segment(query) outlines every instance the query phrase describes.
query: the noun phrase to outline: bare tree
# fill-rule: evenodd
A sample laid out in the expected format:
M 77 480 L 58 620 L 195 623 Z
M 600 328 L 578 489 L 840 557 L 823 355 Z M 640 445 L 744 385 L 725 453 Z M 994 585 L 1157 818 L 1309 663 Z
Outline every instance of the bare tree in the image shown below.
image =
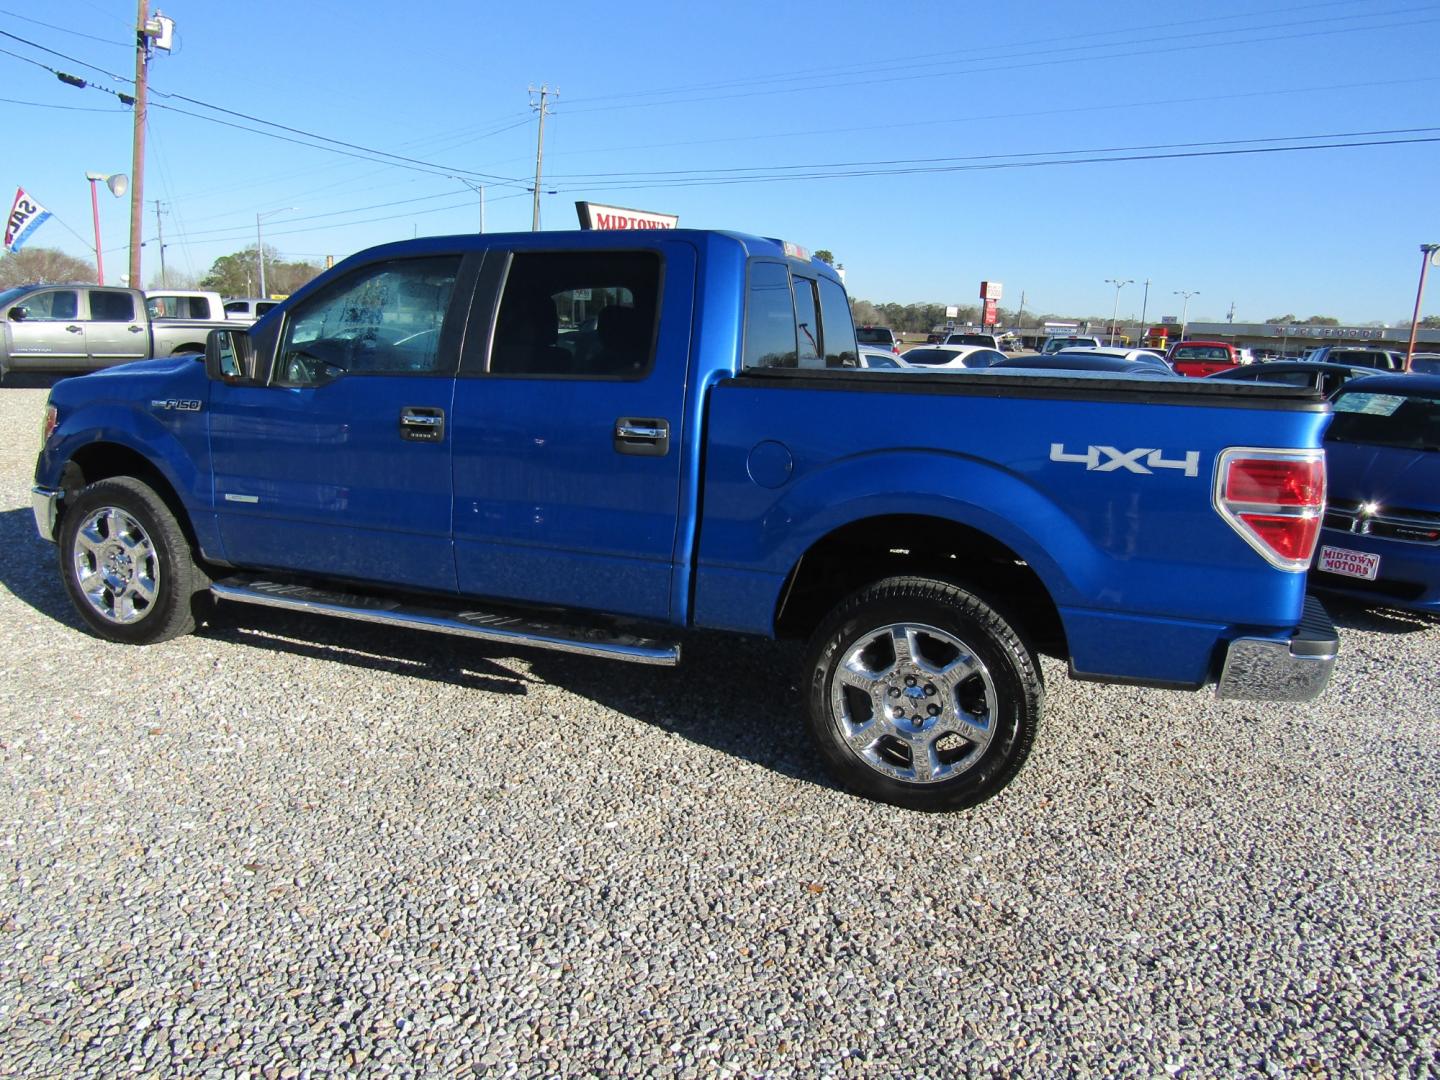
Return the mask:
M 56 249 L 29 247 L 0 259 L 0 288 L 8 288 L 16 285 L 64 282 L 96 282 L 97 274 L 93 265 Z

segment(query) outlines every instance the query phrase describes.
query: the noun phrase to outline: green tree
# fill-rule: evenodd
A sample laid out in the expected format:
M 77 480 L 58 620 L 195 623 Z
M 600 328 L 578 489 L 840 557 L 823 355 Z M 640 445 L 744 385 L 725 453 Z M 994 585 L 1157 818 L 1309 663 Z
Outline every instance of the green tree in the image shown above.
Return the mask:
M 1291 324 L 1296 322 L 1296 316 L 1292 313 L 1282 315 L 1269 318 L 1264 321 L 1268 324 Z
M 1433 315 L 1422 318 L 1419 324 L 1422 328 L 1435 329 L 1440 328 L 1440 315 Z
M 219 292 L 225 296 L 251 296 L 259 294 L 259 264 L 256 247 L 252 247 L 218 258 L 200 283 L 198 287 Z M 288 295 L 319 274 L 322 268 L 317 264 L 304 261 L 284 261 L 271 246 L 265 245 L 265 276 L 267 294 Z
M 829 265 L 834 266 L 834 254 L 829 249 L 819 249 L 814 253 L 814 257 L 824 262 Z
M 1325 326 L 1337 326 L 1341 324 L 1338 319 L 1333 317 L 1317 315 L 1313 315 L 1302 321 L 1304 325 Z
M 0 289 L 18 285 L 65 282 L 92 283 L 98 279 L 95 267 L 87 262 L 55 249 L 39 247 L 28 247 L 0 259 Z

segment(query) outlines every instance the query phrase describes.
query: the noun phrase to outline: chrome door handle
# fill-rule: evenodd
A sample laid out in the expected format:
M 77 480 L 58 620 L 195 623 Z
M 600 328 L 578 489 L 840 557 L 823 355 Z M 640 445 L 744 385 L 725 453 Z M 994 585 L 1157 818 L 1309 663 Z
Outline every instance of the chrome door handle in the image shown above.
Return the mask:
M 134 333 L 142 333 L 144 332 L 143 328 L 137 325 L 132 325 L 128 327 L 129 332 Z
M 669 424 L 667 420 L 658 418 L 621 417 L 616 420 L 613 431 L 613 447 L 619 453 L 638 456 L 663 456 L 668 452 Z
M 83 331 L 81 327 L 76 325 L 70 324 L 72 325 L 67 325 L 65 329 L 69 332 L 74 333 L 82 333 Z
M 662 440 L 668 438 L 668 432 L 665 428 L 656 426 L 642 426 L 635 424 L 627 424 L 623 425 L 617 425 L 616 432 L 617 437 L 628 439 Z
M 444 438 L 444 410 L 436 407 L 403 407 L 400 413 L 399 426 L 401 438 L 411 441 L 438 442 Z

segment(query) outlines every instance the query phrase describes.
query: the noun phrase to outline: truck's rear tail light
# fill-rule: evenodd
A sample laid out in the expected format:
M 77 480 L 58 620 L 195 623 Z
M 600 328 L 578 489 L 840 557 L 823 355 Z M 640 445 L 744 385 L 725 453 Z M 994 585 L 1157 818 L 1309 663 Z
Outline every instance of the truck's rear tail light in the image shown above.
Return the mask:
M 1300 572 L 1308 567 L 1319 537 L 1325 498 L 1325 469 L 1323 451 L 1232 448 L 1221 452 L 1216 473 L 1214 503 L 1217 512 L 1267 561 L 1281 569 Z

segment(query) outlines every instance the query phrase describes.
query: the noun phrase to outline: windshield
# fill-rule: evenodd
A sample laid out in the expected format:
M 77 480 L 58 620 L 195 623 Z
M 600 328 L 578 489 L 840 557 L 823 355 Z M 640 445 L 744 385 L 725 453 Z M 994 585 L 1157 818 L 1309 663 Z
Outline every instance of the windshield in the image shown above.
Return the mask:
M 947 339 L 949 344 L 977 345 L 991 348 L 995 347 L 995 340 L 992 335 L 976 334 L 953 334 Z
M 870 344 L 882 343 L 888 346 L 893 343 L 893 336 L 890 330 L 885 328 L 860 328 L 855 331 L 859 343 Z
M 1334 416 L 1325 437 L 1326 441 L 1360 443 L 1416 450 L 1440 451 L 1440 395 L 1349 391 L 1340 393 L 1334 400 Z

